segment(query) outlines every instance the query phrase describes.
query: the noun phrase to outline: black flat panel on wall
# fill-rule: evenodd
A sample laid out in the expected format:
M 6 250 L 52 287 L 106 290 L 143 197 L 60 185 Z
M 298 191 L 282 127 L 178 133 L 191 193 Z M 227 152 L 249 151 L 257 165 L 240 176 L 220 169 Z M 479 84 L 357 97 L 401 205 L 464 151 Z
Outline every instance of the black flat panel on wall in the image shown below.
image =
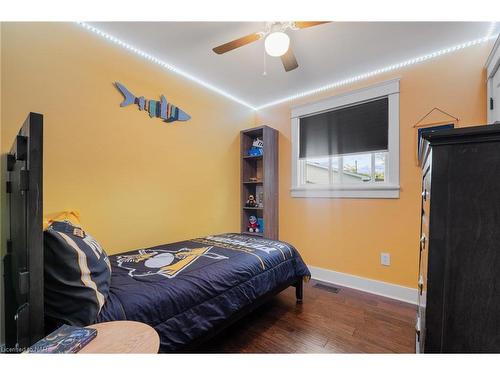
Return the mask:
M 386 151 L 388 147 L 388 97 L 368 102 L 300 118 L 299 135 L 300 139 L 299 158 L 323 157 L 337 155 L 378 151 Z

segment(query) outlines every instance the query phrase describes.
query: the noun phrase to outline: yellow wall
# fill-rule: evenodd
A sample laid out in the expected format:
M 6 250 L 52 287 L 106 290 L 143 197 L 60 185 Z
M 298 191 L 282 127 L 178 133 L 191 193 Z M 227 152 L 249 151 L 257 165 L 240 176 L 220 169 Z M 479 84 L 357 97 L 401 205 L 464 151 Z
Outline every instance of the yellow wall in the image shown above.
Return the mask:
M 486 123 L 486 93 L 485 76 L 483 66 L 492 45 L 488 43 L 466 49 L 391 73 L 312 97 L 260 111 L 257 120 L 257 124 L 267 124 L 280 130 L 280 158 L 279 162 L 280 192 L 280 238 L 293 244 L 299 249 L 307 264 L 364 277 L 412 287 L 416 285 L 418 266 L 418 251 L 420 200 L 420 171 L 416 164 L 416 135 L 412 126 L 433 107 L 437 106 L 460 118 L 459 126 Z M 291 177 L 290 107 L 398 77 L 400 78 L 400 199 L 348 199 L 290 198 Z M 380 266 L 380 255 L 382 251 L 391 253 L 391 267 Z M 442 116 L 433 120 L 443 120 Z
M 2 34 L 2 153 L 7 152 L 15 135 L 29 111 L 44 113 L 44 212 L 49 213 L 64 209 L 80 209 L 84 224 L 110 253 L 175 241 L 213 233 L 239 230 L 239 130 L 253 126 L 254 115 L 252 111 L 146 61 L 73 24 L 41 23 L 4 23 Z M 159 119 L 151 119 L 135 106 L 119 108 L 123 96 L 111 85 L 115 81 L 123 82 L 135 95 L 158 100 L 161 93 L 192 116 L 189 122 L 170 125 Z
M 296 246 L 310 265 L 403 285 L 414 286 L 417 272 L 419 217 L 419 170 L 415 163 L 415 134 L 412 125 L 431 108 L 438 106 L 459 117 L 461 126 L 486 122 L 483 64 L 492 44 L 480 45 L 346 87 L 261 111 L 256 118 L 249 110 L 143 60 L 71 24 L 4 24 L 1 36 L 2 53 L 1 134 L 2 153 L 6 152 L 28 111 L 37 111 L 45 114 L 44 208 L 46 212 L 75 208 L 80 210 L 85 226 L 111 253 L 213 233 L 238 230 L 239 226 L 239 129 L 265 123 L 280 130 L 280 237 Z M 290 197 L 290 107 L 396 77 L 401 77 L 400 114 L 401 163 L 400 168 L 401 198 L 396 200 L 374 199 L 311 199 Z M 132 107 L 120 108 L 121 94 L 111 85 L 115 79 L 125 84 L 136 94 L 156 99 L 162 93 L 193 117 L 190 122 L 167 125 Z M 392 266 L 380 266 L 380 251 L 390 251 Z

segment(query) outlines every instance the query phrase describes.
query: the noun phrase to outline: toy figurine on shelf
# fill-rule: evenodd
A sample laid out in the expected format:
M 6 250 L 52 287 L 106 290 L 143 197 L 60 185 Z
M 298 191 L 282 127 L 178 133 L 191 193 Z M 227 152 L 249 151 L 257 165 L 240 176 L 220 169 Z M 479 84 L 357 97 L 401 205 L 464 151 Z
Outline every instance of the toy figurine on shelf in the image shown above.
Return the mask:
M 246 207 L 256 207 L 257 205 L 257 203 L 254 196 L 253 195 L 249 195 L 248 200 L 246 202 Z
M 258 233 L 260 232 L 259 227 L 258 221 L 256 217 L 254 216 L 250 216 L 249 219 L 248 228 L 248 232 L 255 233 L 253 232 Z
M 260 138 L 256 138 L 253 142 L 252 146 L 248 152 L 248 156 L 259 156 L 263 155 L 263 147 L 264 143 L 263 142 Z
M 264 201 L 264 197 L 263 186 L 256 186 L 256 192 L 255 196 L 256 200 L 256 207 L 261 208 L 263 208 Z

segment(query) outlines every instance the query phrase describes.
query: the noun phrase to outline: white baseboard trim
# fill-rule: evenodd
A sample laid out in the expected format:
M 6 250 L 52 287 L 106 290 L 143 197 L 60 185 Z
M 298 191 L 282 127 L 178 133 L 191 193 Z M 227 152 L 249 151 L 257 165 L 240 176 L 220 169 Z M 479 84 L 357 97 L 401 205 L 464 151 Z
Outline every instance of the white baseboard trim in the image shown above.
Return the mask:
M 313 266 L 308 266 L 314 280 L 320 281 L 359 290 L 378 295 L 398 300 L 416 305 L 418 293 L 416 289 L 380 281 L 375 280 L 335 271 Z

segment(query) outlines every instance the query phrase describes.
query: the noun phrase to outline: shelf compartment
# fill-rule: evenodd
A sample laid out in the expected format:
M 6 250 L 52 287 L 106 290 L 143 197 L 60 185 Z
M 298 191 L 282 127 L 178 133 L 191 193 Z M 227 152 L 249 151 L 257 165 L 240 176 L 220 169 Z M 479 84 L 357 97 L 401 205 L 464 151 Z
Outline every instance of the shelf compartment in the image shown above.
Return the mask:
M 246 181 L 250 181 L 250 178 L 257 178 L 259 182 L 264 180 L 264 174 L 263 163 L 264 159 L 261 157 L 246 158 L 244 156 L 242 159 L 243 162 L 242 167 L 243 168 L 242 173 L 242 180 L 246 182 Z

